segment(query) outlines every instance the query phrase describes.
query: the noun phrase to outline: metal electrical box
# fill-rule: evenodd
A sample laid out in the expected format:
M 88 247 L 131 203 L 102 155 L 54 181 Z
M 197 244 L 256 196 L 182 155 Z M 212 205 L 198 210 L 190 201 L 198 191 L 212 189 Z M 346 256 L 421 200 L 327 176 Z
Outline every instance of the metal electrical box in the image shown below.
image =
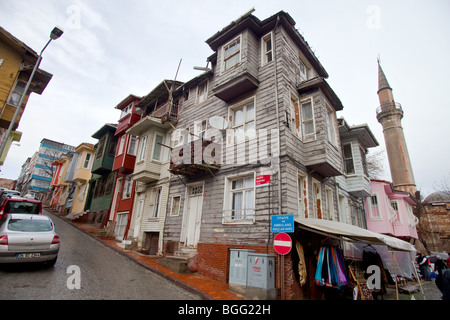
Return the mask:
M 265 289 L 271 289 L 275 288 L 275 256 L 268 254 L 263 254 L 249 253 L 247 256 L 247 286 Z
M 247 258 L 248 254 L 254 252 L 254 250 L 240 249 L 230 249 L 230 257 L 229 280 L 229 284 L 236 284 L 246 286 L 247 284 Z

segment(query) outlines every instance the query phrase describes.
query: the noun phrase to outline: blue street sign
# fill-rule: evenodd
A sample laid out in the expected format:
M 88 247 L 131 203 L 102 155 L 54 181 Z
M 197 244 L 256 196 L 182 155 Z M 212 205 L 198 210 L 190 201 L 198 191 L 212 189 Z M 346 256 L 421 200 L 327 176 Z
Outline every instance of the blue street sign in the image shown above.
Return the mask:
M 285 233 L 294 233 L 294 215 L 292 214 L 289 214 L 285 215 L 275 215 L 271 216 L 271 232 L 276 233 L 284 232 Z

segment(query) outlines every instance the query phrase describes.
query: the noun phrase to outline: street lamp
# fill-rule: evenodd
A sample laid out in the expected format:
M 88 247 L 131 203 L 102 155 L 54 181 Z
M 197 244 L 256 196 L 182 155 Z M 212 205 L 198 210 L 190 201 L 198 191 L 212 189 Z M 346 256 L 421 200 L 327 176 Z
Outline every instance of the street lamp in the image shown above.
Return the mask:
M 63 34 L 63 30 L 61 28 L 55 27 L 50 34 L 50 38 L 44 47 L 41 51 L 39 55 L 35 65 L 24 90 L 22 94 L 13 117 L 8 128 L 7 132 L 2 141 L 0 149 L 0 156 L 2 155 L 6 146 L 7 141 L 11 133 L 23 102 L 31 84 L 36 71 L 38 68 L 42 59 L 42 55 L 45 50 L 52 40 L 56 40 Z

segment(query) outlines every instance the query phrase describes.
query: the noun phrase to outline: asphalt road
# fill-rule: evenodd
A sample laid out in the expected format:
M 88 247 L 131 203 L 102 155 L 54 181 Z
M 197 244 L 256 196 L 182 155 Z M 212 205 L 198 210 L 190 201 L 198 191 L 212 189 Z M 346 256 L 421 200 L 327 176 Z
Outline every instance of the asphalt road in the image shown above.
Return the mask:
M 142 267 L 74 227 L 69 223 L 51 214 L 45 213 L 52 218 L 61 240 L 60 252 L 55 266 L 50 268 L 38 264 L 28 265 L 23 264 L 5 265 L 0 265 L 0 300 L 11 299 L 92 300 L 108 300 L 112 299 L 125 300 L 184 300 L 201 299 L 196 295 L 188 292 L 165 279 Z

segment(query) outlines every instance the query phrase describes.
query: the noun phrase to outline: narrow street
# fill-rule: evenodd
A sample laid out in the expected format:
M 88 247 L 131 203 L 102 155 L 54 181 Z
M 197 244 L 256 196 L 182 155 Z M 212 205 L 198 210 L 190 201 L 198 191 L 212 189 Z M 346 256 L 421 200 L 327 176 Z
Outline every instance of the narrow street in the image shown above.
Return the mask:
M 160 299 L 169 300 L 188 300 L 199 299 L 199 297 L 186 291 L 167 280 L 140 266 L 89 236 L 53 214 L 45 212 L 54 221 L 56 229 L 61 239 L 61 247 L 58 259 L 54 267 L 50 268 L 39 265 L 6 265 L 0 266 L 0 299 L 41 299 L 64 300 L 108 300 L 112 299 L 125 300 L 156 300 Z M 75 278 L 77 274 L 75 270 L 79 270 L 80 289 L 76 288 L 77 281 Z

